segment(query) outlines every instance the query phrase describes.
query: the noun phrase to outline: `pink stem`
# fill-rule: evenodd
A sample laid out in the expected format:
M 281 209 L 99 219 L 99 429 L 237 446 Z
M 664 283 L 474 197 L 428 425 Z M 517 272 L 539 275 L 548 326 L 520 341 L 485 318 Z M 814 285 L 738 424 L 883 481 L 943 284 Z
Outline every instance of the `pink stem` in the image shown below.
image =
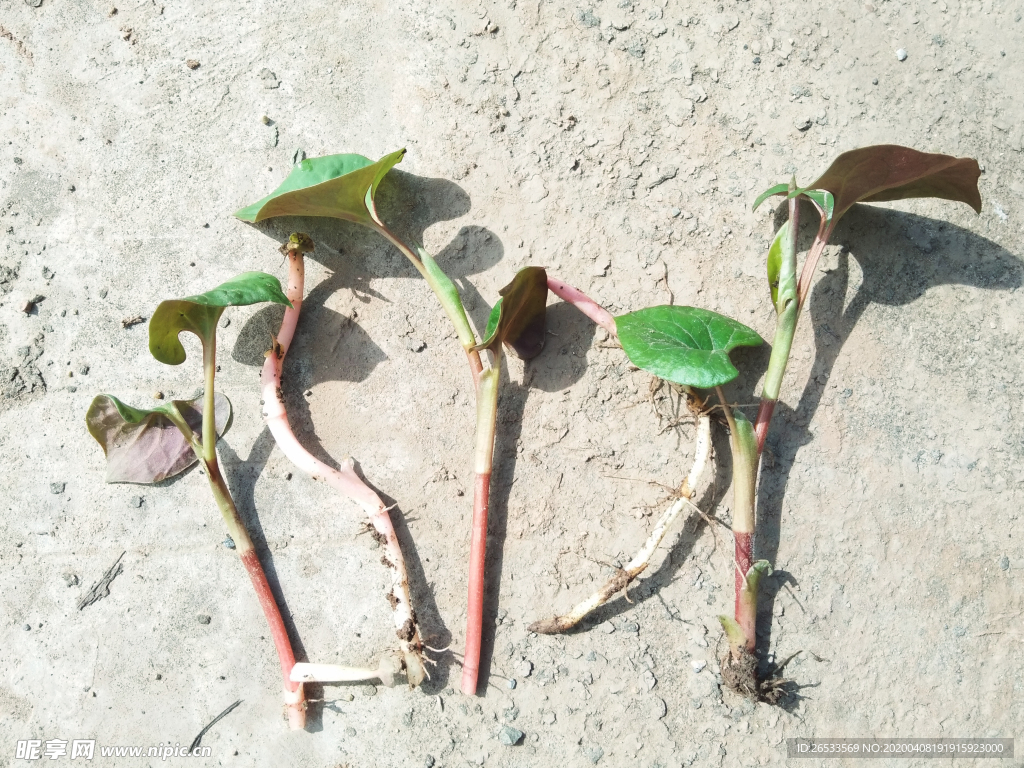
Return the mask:
M 604 328 L 612 335 L 617 337 L 617 331 L 614 316 L 581 291 L 558 279 L 548 276 L 548 289 L 563 300 L 572 304 L 597 324 Z
M 475 480 L 470 559 L 468 577 L 469 590 L 468 595 L 466 636 L 462 676 L 460 688 L 464 695 L 475 695 L 477 691 L 482 639 L 482 625 L 485 571 L 485 558 L 489 504 L 489 490 L 491 473 L 477 473 Z
M 376 541 L 386 550 L 381 562 L 390 570 L 392 583 L 388 598 L 394 610 L 394 620 L 406 665 L 406 671 L 410 683 L 416 685 L 423 681 L 424 671 L 420 658 L 422 647 L 416 617 L 412 607 L 404 558 L 387 507 L 376 493 L 365 484 L 355 471 L 352 459 L 348 458 L 336 469 L 315 458 L 299 443 L 289 424 L 280 386 L 283 361 L 294 336 L 302 303 L 304 284 L 304 266 L 302 252 L 297 249 L 288 249 L 289 275 L 287 295 L 293 306 L 287 308 L 273 349 L 268 354 L 261 374 L 262 394 L 266 422 L 279 448 L 297 467 L 312 476 L 314 480 L 321 479 L 360 505 L 368 515 Z

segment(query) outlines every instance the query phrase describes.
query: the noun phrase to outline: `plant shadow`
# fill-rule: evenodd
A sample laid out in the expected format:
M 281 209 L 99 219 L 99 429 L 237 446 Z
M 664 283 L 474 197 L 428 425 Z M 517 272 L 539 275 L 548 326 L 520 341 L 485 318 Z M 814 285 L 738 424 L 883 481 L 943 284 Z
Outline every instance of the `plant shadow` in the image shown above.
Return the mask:
M 872 303 L 903 307 L 922 297 L 931 287 L 957 285 L 1001 291 L 1014 291 L 1024 283 L 1024 264 L 1015 256 L 985 237 L 953 224 L 899 211 L 857 204 L 842 220 L 831 241 L 843 244 L 836 268 L 824 272 L 812 288 L 808 308 L 814 334 L 814 356 L 810 376 L 795 408 L 779 401 L 764 449 L 769 462 L 763 462 L 759 482 L 755 558 L 776 562 L 781 534 L 781 518 L 786 489 L 799 450 L 813 441 L 814 435 L 808 428 L 820 405 L 837 358 L 859 319 Z M 757 650 L 765 674 L 771 669 L 772 621 L 776 597 L 785 584 L 797 582 L 790 573 L 778 572 L 782 577 L 763 580 L 758 603 Z M 858 262 L 863 280 L 845 307 L 852 257 Z M 805 222 L 817 223 L 817 216 L 802 217 Z

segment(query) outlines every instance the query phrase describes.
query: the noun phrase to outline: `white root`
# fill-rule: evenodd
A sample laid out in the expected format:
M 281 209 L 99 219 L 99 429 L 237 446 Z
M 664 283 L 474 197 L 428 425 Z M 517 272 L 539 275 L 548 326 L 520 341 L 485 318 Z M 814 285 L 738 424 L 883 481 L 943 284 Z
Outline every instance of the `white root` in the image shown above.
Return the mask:
M 631 582 L 649 566 L 651 559 L 670 527 L 684 508 L 688 506 L 700 511 L 690 500 L 696 492 L 697 485 L 707 465 L 710 454 L 710 417 L 702 412 L 697 418 L 697 433 L 694 463 L 680 490 L 680 496 L 658 520 L 648 539 L 638 553 L 602 587 L 567 613 L 550 619 L 535 622 L 527 629 L 542 634 L 555 634 L 565 632 L 580 623 L 589 613 L 609 601 L 613 596 L 626 589 Z
M 387 687 L 394 687 L 396 678 L 402 670 L 402 660 L 397 654 L 388 654 L 383 657 L 377 669 L 350 667 L 329 664 L 295 663 L 289 678 L 294 682 L 309 683 L 339 683 L 378 680 Z

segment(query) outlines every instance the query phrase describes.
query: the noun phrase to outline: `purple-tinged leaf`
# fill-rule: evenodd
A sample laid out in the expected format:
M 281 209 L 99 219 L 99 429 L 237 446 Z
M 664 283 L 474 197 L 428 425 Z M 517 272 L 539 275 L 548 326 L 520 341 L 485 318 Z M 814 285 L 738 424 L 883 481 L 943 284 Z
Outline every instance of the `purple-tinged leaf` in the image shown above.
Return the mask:
M 190 401 L 172 401 L 152 410 L 137 409 L 126 405 L 113 396 L 103 394 L 95 397 L 86 415 L 88 430 L 104 450 L 107 461 L 106 483 L 120 482 L 146 484 L 156 483 L 180 473 L 198 461 L 193 448 L 169 415 L 174 407 L 191 429 L 198 435 L 201 430 L 203 405 L 202 395 Z M 231 405 L 226 396 L 215 393 L 216 428 L 219 436 L 227 430 L 231 416 Z

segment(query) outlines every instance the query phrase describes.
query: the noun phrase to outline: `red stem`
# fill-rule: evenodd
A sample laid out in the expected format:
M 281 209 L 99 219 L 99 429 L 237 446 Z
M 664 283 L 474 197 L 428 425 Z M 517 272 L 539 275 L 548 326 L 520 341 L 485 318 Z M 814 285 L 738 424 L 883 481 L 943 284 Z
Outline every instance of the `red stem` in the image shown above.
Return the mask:
M 758 455 L 762 452 L 777 400 L 761 398 L 759 409 L 755 421 L 755 432 L 757 437 Z
M 474 501 L 468 581 L 469 587 L 468 595 L 466 637 L 461 690 L 465 695 L 475 695 L 477 688 L 480 662 L 484 590 L 484 576 L 489 500 L 489 490 L 491 473 L 477 473 L 475 480 Z
M 241 553 L 240 558 L 250 578 L 270 628 L 270 632 L 278 654 L 286 689 L 292 692 L 298 691 L 301 685 L 288 679 L 295 662 L 294 653 L 281 614 L 255 550 L 249 550 Z
M 596 302 L 578 289 L 558 279 L 548 276 L 548 289 L 553 293 L 573 305 L 596 323 L 604 328 L 613 336 L 618 336 L 614 316 Z

